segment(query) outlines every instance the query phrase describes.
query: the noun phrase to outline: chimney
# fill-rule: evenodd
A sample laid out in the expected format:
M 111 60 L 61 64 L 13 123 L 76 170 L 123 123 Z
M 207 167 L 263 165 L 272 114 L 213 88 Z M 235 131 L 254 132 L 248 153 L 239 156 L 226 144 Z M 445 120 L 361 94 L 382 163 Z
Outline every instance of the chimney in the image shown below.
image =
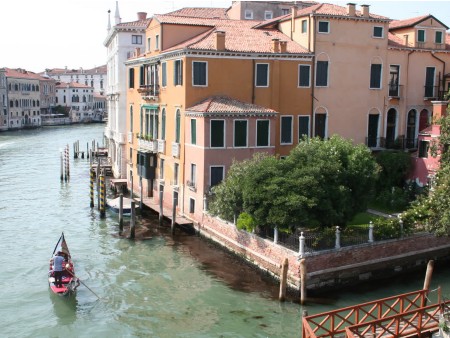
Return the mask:
M 356 11 L 355 10 L 355 3 L 347 3 L 347 14 L 350 16 L 355 16 Z
M 145 12 L 139 12 L 137 13 L 138 19 L 139 21 L 146 20 L 147 16 L 147 13 Z
M 297 6 L 292 6 L 291 9 L 291 31 L 294 32 L 295 32 L 295 19 L 297 15 Z
M 138 57 L 140 54 L 140 49 L 141 48 L 137 47 L 135 49 L 135 57 Z
M 446 116 L 446 112 L 448 105 L 449 102 L 447 101 L 431 101 L 433 108 L 432 116 L 435 121 L 439 120 L 441 117 L 445 117 Z
M 215 31 L 216 37 L 215 43 L 216 41 L 215 48 L 216 50 L 221 51 L 225 50 L 225 31 Z
M 281 41 L 279 42 L 280 46 L 280 52 L 282 53 L 286 53 L 287 51 L 287 41 Z
M 273 38 L 272 41 L 272 52 L 277 53 L 281 52 L 280 51 L 280 40 L 277 38 Z
M 368 18 L 369 16 L 369 5 L 361 5 L 362 13 L 363 17 L 364 17 Z

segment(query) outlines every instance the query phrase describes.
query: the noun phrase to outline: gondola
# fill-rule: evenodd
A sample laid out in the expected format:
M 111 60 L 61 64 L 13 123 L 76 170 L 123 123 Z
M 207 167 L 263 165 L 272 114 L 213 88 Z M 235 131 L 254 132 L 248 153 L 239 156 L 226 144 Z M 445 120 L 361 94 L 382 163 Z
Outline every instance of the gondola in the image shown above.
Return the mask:
M 75 293 L 76 290 L 80 283 L 79 279 L 75 276 L 75 272 L 73 262 L 63 233 L 62 233 L 53 251 L 52 256 L 50 260 L 50 268 L 48 274 L 48 280 L 49 286 L 52 292 L 58 295 L 64 296 L 69 295 Z M 62 255 L 64 259 L 62 264 L 63 272 L 62 278 L 62 282 L 61 287 L 55 284 L 53 260 L 56 254 Z

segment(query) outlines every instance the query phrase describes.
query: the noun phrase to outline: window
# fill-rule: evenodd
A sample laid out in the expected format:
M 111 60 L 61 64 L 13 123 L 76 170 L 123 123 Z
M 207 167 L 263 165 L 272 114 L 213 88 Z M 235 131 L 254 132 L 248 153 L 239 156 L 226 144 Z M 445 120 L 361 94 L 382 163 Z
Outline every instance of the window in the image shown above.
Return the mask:
M 156 35 L 155 40 L 155 50 L 159 50 L 159 35 Z
M 282 15 L 286 15 L 290 13 L 290 9 L 286 8 L 283 8 L 282 11 Z
M 193 69 L 192 82 L 193 86 L 207 86 L 207 62 L 198 62 L 194 61 L 193 64 Z
M 257 121 L 256 140 L 256 146 L 259 147 L 266 147 L 270 145 L 270 138 L 269 140 L 270 133 L 269 135 L 270 121 L 268 120 L 259 120 Z
M 317 66 L 316 79 L 316 86 L 320 87 L 324 87 L 328 86 L 328 61 L 317 61 L 316 68 Z
M 129 88 L 134 88 L 134 68 L 130 68 L 129 71 Z
M 192 163 L 191 162 L 191 167 L 190 180 L 190 184 L 187 185 L 194 187 L 196 186 L 196 164 Z
M 426 67 L 426 71 L 425 88 L 425 95 L 423 95 L 427 98 L 431 98 L 434 97 L 434 93 L 435 73 L 435 68 L 433 67 Z
M 179 165 L 180 164 L 176 163 L 174 165 L 174 185 L 178 185 L 178 181 Z
M 182 80 L 183 64 L 182 60 L 175 60 L 174 63 L 174 85 L 182 85 Z
M 292 144 L 292 132 L 293 128 L 292 121 L 292 116 L 282 116 L 281 119 L 281 144 Z
M 222 166 L 211 166 L 210 169 L 210 186 L 212 187 L 222 182 L 224 178 L 224 167 Z
M 380 89 L 381 87 L 381 75 L 382 65 L 380 64 L 373 64 L 371 65 L 370 82 L 370 88 L 373 89 Z
M 315 136 L 325 139 L 326 135 L 326 114 L 315 114 Z
M 167 64 L 168 63 L 164 62 L 161 64 L 162 70 L 162 87 L 166 87 L 167 85 Z
M 299 133 L 299 140 L 303 138 L 303 136 L 309 137 L 309 116 L 299 116 L 299 129 L 298 127 Z
M 398 65 L 390 65 L 390 69 L 389 88 L 389 96 L 392 97 L 398 97 L 399 95 L 399 70 L 400 66 Z
M 247 120 L 235 120 L 234 123 L 234 147 L 247 147 Z
M 191 119 L 191 144 L 196 145 L 196 119 Z
M 429 142 L 427 141 L 421 140 L 419 143 L 419 158 L 428 158 Z
M 133 132 L 133 106 L 130 106 L 130 132 Z
M 166 124 L 166 110 L 164 107 L 162 110 L 162 115 L 161 132 L 161 139 L 164 140 L 165 140 Z
M 367 146 L 370 147 L 377 147 L 378 145 L 378 138 L 379 118 L 379 114 L 370 114 L 369 116 L 368 125 L 368 129 Z
M 213 148 L 223 148 L 225 145 L 225 125 L 224 120 L 211 120 L 210 123 L 210 147 Z
M 194 213 L 195 211 L 195 199 L 191 198 L 190 197 L 189 212 L 190 213 Z
M 180 143 L 180 139 L 181 125 L 181 116 L 179 108 L 178 110 L 177 108 L 175 122 L 176 122 L 175 129 L 175 141 L 176 143 Z
M 147 38 L 147 51 L 150 52 L 151 50 L 151 38 L 149 38 L 151 37 Z
M 441 31 L 436 31 L 435 34 L 435 43 L 440 44 L 444 43 L 443 42 L 443 32 Z
M 250 18 L 250 20 L 253 19 L 253 11 L 251 10 L 245 10 L 245 19 L 249 20 Z
M 307 20 L 302 20 L 301 23 L 301 33 L 307 33 Z
M 256 87 L 268 87 L 269 77 L 269 71 L 268 73 L 269 68 L 269 64 L 256 64 Z
M 298 86 L 301 87 L 310 87 L 310 65 L 299 65 L 299 79 Z
M 374 26 L 373 29 L 373 37 L 379 38 L 383 38 L 383 27 L 381 26 Z
M 386 144 L 386 148 L 393 148 L 395 145 L 396 133 L 397 131 L 396 126 L 397 116 L 397 112 L 394 108 L 390 108 L 387 114 L 386 125 L 386 135 L 385 140 Z
M 142 36 L 140 35 L 132 35 L 132 44 L 142 44 Z
M 140 67 L 139 82 L 139 86 L 141 87 L 145 85 L 145 67 L 143 66 Z
M 161 158 L 160 160 L 160 164 L 159 177 L 160 179 L 164 179 L 164 166 L 165 160 Z
M 420 42 L 425 42 L 425 30 L 421 29 L 419 29 L 417 35 L 417 41 Z
M 329 33 L 329 22 L 327 21 L 319 21 L 318 26 L 318 32 L 321 33 Z
M 269 20 L 273 18 L 273 14 L 272 11 L 265 11 L 264 16 L 265 20 Z

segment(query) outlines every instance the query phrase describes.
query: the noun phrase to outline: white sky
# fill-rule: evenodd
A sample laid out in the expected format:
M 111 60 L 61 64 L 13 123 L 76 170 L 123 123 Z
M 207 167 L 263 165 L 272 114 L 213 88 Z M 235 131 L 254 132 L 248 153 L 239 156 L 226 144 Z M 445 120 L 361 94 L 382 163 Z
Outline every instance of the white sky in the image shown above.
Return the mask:
M 114 24 L 116 0 L 0 0 L 0 67 L 22 68 L 39 73 L 47 68 L 82 68 L 87 69 L 106 64 L 106 49 L 103 45 L 107 32 L 108 15 L 107 11 L 111 9 L 111 24 Z M 348 2 L 356 2 L 358 10 L 360 4 L 368 4 L 372 13 L 387 16 L 393 19 L 404 19 L 427 14 L 431 14 L 446 25 L 450 27 L 450 1 L 360 1 L 356 0 L 340 1 L 325 1 L 320 2 L 334 3 L 345 7 Z M 184 7 L 228 7 L 232 4 L 230 0 L 119 0 L 119 10 L 122 22 L 137 21 L 137 12 L 147 12 L 149 16 L 156 14 L 163 14 Z

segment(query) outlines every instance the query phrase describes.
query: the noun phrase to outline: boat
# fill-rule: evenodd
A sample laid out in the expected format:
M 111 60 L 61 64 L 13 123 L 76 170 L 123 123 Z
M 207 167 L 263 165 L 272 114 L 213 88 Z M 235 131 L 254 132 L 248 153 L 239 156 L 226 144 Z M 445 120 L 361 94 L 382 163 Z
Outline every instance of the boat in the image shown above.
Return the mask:
M 50 261 L 50 268 L 48 274 L 48 280 L 49 286 L 52 292 L 58 295 L 64 296 L 69 295 L 75 293 L 76 290 L 80 283 L 79 279 L 75 276 L 75 272 L 73 263 L 69 249 L 63 233 L 62 233 L 53 251 L 51 260 Z M 64 257 L 63 266 L 63 271 L 62 282 L 61 286 L 56 286 L 55 281 L 53 268 L 53 260 L 56 255 L 61 255 Z
M 113 212 L 118 213 L 120 212 L 120 197 L 119 197 L 112 199 L 108 199 L 106 203 L 107 205 Z M 131 214 L 131 207 L 132 209 L 131 203 L 133 200 L 129 198 L 123 197 L 123 203 L 122 207 L 123 211 L 123 215 L 130 216 Z M 135 205 L 135 209 L 139 209 L 139 204 Z

